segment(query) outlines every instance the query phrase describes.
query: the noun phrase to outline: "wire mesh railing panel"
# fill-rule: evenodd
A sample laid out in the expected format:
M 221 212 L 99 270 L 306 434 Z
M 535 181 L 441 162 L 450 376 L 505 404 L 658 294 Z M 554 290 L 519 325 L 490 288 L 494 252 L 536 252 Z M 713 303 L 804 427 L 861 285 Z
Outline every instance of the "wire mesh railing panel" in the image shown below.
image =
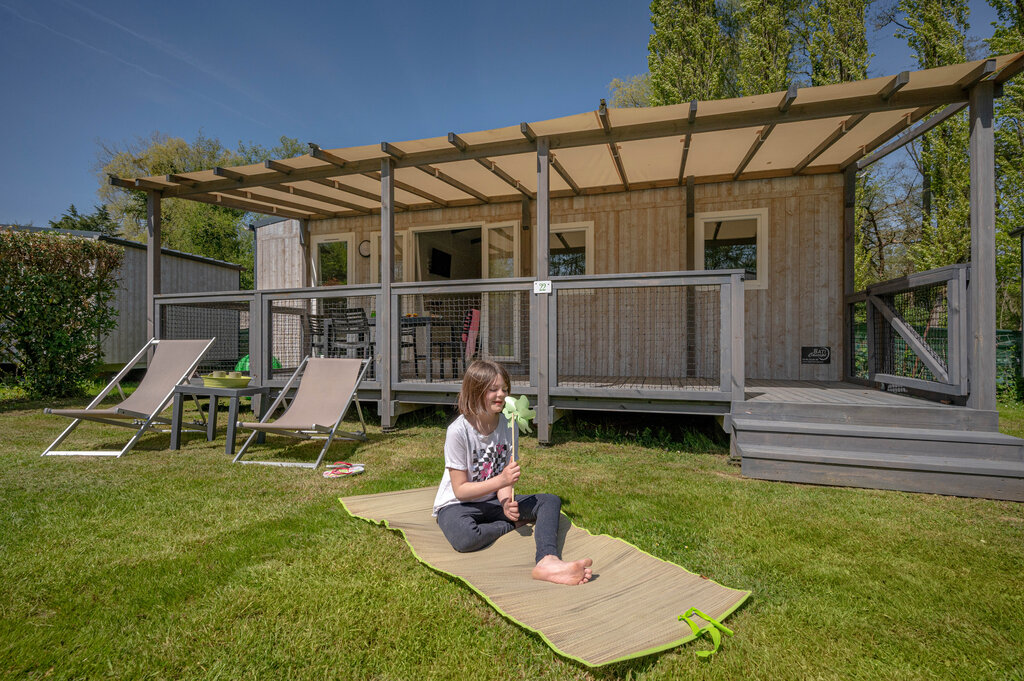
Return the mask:
M 557 290 L 557 378 L 559 387 L 605 387 L 661 389 L 719 390 L 721 374 L 721 287 L 717 285 L 666 285 L 660 286 L 564 289 Z
M 461 382 L 468 363 L 476 358 L 493 360 L 503 365 L 508 371 L 514 385 L 528 385 L 530 369 L 530 299 L 527 290 L 440 294 L 399 294 L 397 308 L 399 336 L 398 381 L 403 382 Z
M 324 298 L 293 298 L 272 301 L 269 308 L 271 332 L 270 343 L 271 350 L 272 376 L 279 378 L 290 376 L 306 356 L 323 357 L 372 359 L 376 353 L 376 295 L 353 295 Z M 375 362 L 371 362 L 364 380 L 375 380 L 377 375 Z
M 868 356 L 867 321 L 867 305 L 865 301 L 849 303 L 850 322 L 848 342 L 850 349 L 848 372 L 850 376 L 867 380 L 869 377 Z
M 946 281 L 935 284 L 878 296 L 885 305 L 914 331 L 923 344 L 925 349 L 940 366 L 948 367 L 949 341 L 948 335 L 949 313 Z M 876 310 L 874 322 L 876 357 L 876 371 L 890 375 L 928 381 L 937 381 L 936 376 L 930 371 L 925 362 L 883 316 L 881 312 Z
M 204 357 L 198 368 L 200 374 L 218 370 L 227 371 L 239 370 L 248 371 L 250 328 L 249 304 L 244 302 L 160 304 L 160 338 L 170 340 L 216 338 L 214 343 Z

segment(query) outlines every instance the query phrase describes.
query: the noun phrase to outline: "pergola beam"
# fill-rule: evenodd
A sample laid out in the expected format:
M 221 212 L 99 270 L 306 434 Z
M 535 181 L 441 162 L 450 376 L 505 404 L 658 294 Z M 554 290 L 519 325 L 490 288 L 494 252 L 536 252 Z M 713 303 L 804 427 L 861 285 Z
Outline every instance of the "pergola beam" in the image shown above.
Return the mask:
M 887 101 L 902 88 L 909 83 L 910 71 L 903 71 L 892 77 L 880 91 L 879 95 L 883 101 Z
M 746 167 L 754 157 L 758 151 L 775 127 L 775 123 L 758 130 L 753 143 L 746 153 L 744 157 L 733 174 L 733 181 L 738 179 Z
M 996 59 L 987 59 L 956 83 L 963 89 L 968 90 L 982 80 L 987 78 L 996 71 Z
M 489 171 L 525 196 L 531 199 L 535 198 L 536 194 L 528 189 L 520 182 L 503 170 L 493 161 L 489 159 L 475 159 L 477 163 Z
M 866 117 L 866 114 L 858 114 L 843 120 L 835 130 L 812 150 L 793 170 L 794 175 L 801 173 L 805 168 L 852 129 Z
M 406 153 L 402 151 L 393 145 L 387 142 L 380 142 L 381 151 L 396 160 L 400 160 L 406 157 Z
M 536 142 L 537 136 L 528 123 L 522 122 L 520 126 L 521 133 L 530 145 L 530 149 L 532 151 Z M 488 154 L 492 156 L 496 154 Z
M 310 142 L 308 145 L 310 150 L 309 155 L 316 159 L 330 164 L 338 168 L 342 168 L 348 166 L 348 161 L 337 155 L 322 149 L 317 144 Z
M 179 174 L 167 174 L 165 178 L 167 182 L 172 183 L 185 185 L 190 187 L 195 186 L 198 182 L 197 180 L 183 176 Z
M 453 132 L 448 133 L 448 140 L 450 144 L 451 144 L 461 151 L 466 152 L 469 146 L 460 136 Z
M 314 211 L 298 211 L 281 208 L 276 206 L 224 195 L 219 193 L 212 193 L 200 195 L 190 196 L 190 200 L 233 208 L 240 210 L 274 216 L 278 216 L 299 219 L 319 219 L 327 217 L 334 217 L 334 215 L 319 214 Z
M 289 175 L 294 171 L 294 169 L 276 160 L 264 160 L 264 166 L 268 169 L 276 171 L 284 174 Z
M 327 196 L 299 188 L 289 185 L 282 185 L 280 190 L 299 197 L 305 198 L 332 205 L 350 209 L 365 214 L 371 214 L 372 208 L 349 202 L 336 198 Z
M 238 183 L 243 182 L 250 177 L 233 169 L 221 167 L 218 166 L 213 169 L 213 173 L 218 176 L 227 178 Z
M 309 205 L 275 197 L 267 196 L 245 189 L 235 189 L 219 192 L 223 195 L 283 208 L 303 212 L 314 214 L 321 213 L 320 209 Z M 368 213 L 368 211 L 360 206 L 358 212 Z
M 780 113 L 786 113 L 789 109 L 797 97 L 798 93 L 798 88 L 795 83 L 791 83 L 779 104 L 778 109 Z
M 381 194 L 372 192 L 360 188 L 354 187 L 334 179 L 315 179 L 307 181 L 323 186 L 358 196 L 377 203 L 381 202 Z M 398 209 L 404 210 L 408 209 L 408 205 L 394 200 L 393 205 Z
M 553 154 L 550 157 L 550 161 L 552 166 L 560 177 L 569 185 L 575 195 L 580 195 L 581 189 L 575 181 L 564 167 Z
M 449 202 L 426 191 L 400 181 L 394 178 L 393 183 L 394 187 L 421 197 L 426 199 L 431 202 L 443 207 L 447 207 Z M 366 176 L 380 181 L 381 177 L 379 170 L 374 172 L 362 173 Z
M 479 191 L 448 175 L 436 167 L 427 165 L 418 167 L 419 169 L 455 188 L 485 203 L 490 203 L 491 201 L 489 197 Z
M 901 132 L 934 110 L 934 107 L 922 107 L 909 113 L 876 137 L 866 144 L 859 148 L 860 153 L 856 153 L 842 162 L 840 165 L 840 170 L 845 171 L 847 167 L 858 161 L 865 155 L 869 153 L 885 142 Z
M 865 158 L 857 161 L 857 169 L 860 170 L 900 148 L 929 131 L 950 117 L 967 108 L 967 103 L 950 104 L 937 114 L 920 125 L 881 146 Z
M 627 192 L 630 188 L 627 176 L 619 154 L 619 150 L 616 142 L 610 142 L 606 145 L 609 151 L 621 184 Z M 603 131 L 606 136 L 612 135 L 612 129 L 605 100 L 601 99 L 597 115 Z

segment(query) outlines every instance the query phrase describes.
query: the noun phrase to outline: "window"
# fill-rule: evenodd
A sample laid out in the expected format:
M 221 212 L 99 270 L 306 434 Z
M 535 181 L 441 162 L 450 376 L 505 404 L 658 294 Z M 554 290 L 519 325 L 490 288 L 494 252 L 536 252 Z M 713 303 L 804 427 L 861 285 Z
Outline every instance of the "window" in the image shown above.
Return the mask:
M 567 276 L 593 274 L 592 256 L 593 252 L 593 221 L 583 223 L 569 223 L 551 226 L 549 241 L 549 276 Z
M 393 282 L 401 282 L 406 281 L 405 256 L 407 231 L 395 232 L 395 240 L 393 270 Z M 381 233 L 377 232 L 370 239 L 371 258 L 370 267 L 370 283 L 380 283 Z
M 354 262 L 353 243 L 353 233 L 342 234 L 318 235 L 313 237 L 311 241 L 313 280 L 315 286 L 326 286 L 347 285 L 350 281 L 350 274 L 353 269 Z
M 742 269 L 747 271 L 744 287 L 748 289 L 767 289 L 767 208 L 755 209 L 699 214 L 695 216 L 695 251 L 697 268 L 704 270 Z

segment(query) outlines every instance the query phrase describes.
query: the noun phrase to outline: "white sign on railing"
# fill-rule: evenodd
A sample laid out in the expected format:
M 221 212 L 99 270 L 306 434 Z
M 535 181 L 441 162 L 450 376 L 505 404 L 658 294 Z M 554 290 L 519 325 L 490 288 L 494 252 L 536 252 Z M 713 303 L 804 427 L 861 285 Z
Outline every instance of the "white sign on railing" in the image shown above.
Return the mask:
M 550 294 L 552 290 L 551 281 L 534 281 L 534 294 Z

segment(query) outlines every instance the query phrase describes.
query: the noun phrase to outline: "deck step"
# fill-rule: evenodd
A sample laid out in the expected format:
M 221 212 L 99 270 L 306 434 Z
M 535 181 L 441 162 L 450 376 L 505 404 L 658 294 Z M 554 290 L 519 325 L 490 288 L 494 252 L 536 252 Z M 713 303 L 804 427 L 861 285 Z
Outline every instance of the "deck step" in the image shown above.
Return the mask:
M 999 433 L 964 430 L 795 421 L 780 421 L 734 417 L 731 421 L 738 448 L 759 447 L 779 447 L 812 450 L 826 450 L 943 457 L 961 457 L 1016 462 L 1024 462 L 1024 440 Z
M 909 405 L 873 405 L 754 401 L 748 401 L 735 406 L 734 418 L 753 418 L 767 420 L 802 421 L 854 424 L 868 424 L 878 426 L 905 426 L 909 424 L 919 427 L 949 430 L 964 430 L 998 432 L 998 412 L 935 404 Z
M 743 476 L 760 479 L 827 485 L 886 489 L 1018 501 L 1024 501 L 1024 462 L 981 459 L 971 457 L 908 455 L 861 451 L 744 445 L 736 447 L 742 458 Z

